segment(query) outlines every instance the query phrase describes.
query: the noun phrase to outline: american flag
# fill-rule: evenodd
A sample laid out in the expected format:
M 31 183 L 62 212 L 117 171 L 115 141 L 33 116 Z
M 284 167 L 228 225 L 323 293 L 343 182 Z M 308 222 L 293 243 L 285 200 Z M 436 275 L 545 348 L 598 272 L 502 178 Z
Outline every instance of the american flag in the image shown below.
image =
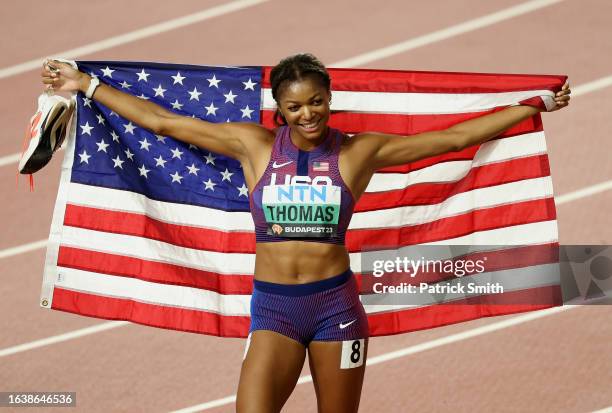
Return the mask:
M 255 246 L 254 227 L 249 211 L 248 190 L 238 161 L 148 131 L 78 93 L 76 111 L 67 144 L 48 247 L 41 297 L 41 306 L 105 319 L 119 319 L 159 327 L 222 336 L 247 337 Z M 357 205 L 346 239 L 352 267 L 367 295 L 372 268 L 362 268 L 362 252 L 373 249 L 394 250 L 417 244 L 512 245 L 555 246 L 557 242 L 556 216 L 542 121 L 538 114 L 486 144 L 377 172 Z M 331 69 L 333 102 L 330 125 L 350 134 L 368 130 L 407 135 L 444 128 L 521 101 L 547 105 L 566 80 L 564 76 Z M 120 90 L 151 101 L 177 113 L 213 122 L 257 121 L 272 129 L 275 106 L 269 84 L 270 67 L 217 67 L 134 62 L 81 61 L 76 64 L 83 71 Z M 537 309 L 559 304 L 559 284 L 536 276 L 519 284 L 517 291 L 551 298 L 542 303 L 493 302 L 489 296 L 411 306 L 366 305 L 372 335 L 394 334 L 487 316 Z M 554 260 L 528 254 L 520 266 L 547 264 Z M 497 271 L 520 265 L 506 256 L 498 261 Z

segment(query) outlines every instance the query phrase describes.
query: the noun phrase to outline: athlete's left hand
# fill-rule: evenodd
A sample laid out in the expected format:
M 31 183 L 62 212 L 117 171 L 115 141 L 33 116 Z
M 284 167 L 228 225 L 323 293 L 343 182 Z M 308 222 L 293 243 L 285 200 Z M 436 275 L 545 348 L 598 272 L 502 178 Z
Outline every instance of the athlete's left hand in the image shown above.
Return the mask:
M 559 110 L 568 106 L 569 104 L 571 91 L 569 86 L 569 82 L 567 80 L 562 89 L 562 90 L 556 93 L 555 98 L 556 105 L 555 108 L 551 109 L 550 112 L 554 111 Z

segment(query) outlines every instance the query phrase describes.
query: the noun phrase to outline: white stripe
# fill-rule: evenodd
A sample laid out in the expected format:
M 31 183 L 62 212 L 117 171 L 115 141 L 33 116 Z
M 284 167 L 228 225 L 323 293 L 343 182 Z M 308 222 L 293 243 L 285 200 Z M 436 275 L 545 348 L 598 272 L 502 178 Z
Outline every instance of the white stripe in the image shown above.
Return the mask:
M 155 262 L 161 262 L 195 269 L 218 272 L 224 274 L 253 274 L 255 254 L 222 253 L 175 246 L 165 242 L 148 239 L 142 237 L 103 232 L 73 227 L 64 227 L 61 244 L 67 246 L 112 254 L 139 258 Z
M 0 357 L 3 357 L 42 347 L 78 338 L 123 326 L 129 325 L 130 323 L 126 321 L 113 321 L 111 322 L 107 322 L 61 334 L 7 348 L 0 350 Z
M 458 333 L 410 346 L 394 351 L 382 354 L 374 357 L 368 358 L 367 365 L 372 366 L 407 356 L 415 354 L 482 335 L 518 325 L 544 317 L 581 307 L 580 305 L 570 306 L 556 307 L 524 314 Z M 173 413 L 194 413 L 233 403 L 236 399 L 236 394 L 182 409 L 171 412 Z M 304 384 L 312 381 L 312 375 L 306 375 L 299 378 L 296 384 Z
M 561 0 L 533 0 L 514 6 L 474 19 L 443 29 L 387 46 L 382 48 L 331 64 L 330 67 L 353 67 L 362 65 L 402 53 L 427 45 L 454 37 L 462 34 L 480 29 L 539 9 L 545 7 L 559 3 Z
M 454 195 L 437 204 L 396 207 L 387 209 L 354 213 L 349 226 L 350 230 L 361 229 L 390 228 L 421 224 L 444 218 L 460 215 L 478 209 L 511 204 L 531 200 L 547 198 L 553 196 L 552 180 L 549 176 L 539 178 L 529 179 L 489 187 L 479 188 Z
M 407 173 L 377 173 L 373 175 L 365 191 L 369 193 L 382 192 L 392 190 L 405 189 L 412 185 L 423 183 L 431 183 L 454 182 L 463 178 L 470 172 L 471 168 L 546 153 L 546 145 L 544 132 L 535 132 L 487 142 L 482 144 L 472 160 L 443 162 L 429 166 L 425 168 Z
M 138 302 L 211 312 L 231 316 L 248 316 L 251 296 L 247 295 L 225 295 L 212 291 L 197 288 L 149 282 L 134 278 L 109 275 L 62 267 L 58 267 L 58 279 L 54 287 L 109 297 L 133 300 Z
M 331 110 L 336 111 L 345 111 L 362 113 L 383 114 L 421 115 L 426 114 L 450 114 L 478 112 L 505 106 L 536 96 L 547 96 L 554 97 L 554 92 L 547 90 L 533 90 L 516 92 L 474 93 L 451 94 L 443 93 L 403 93 L 340 91 L 333 90 L 333 98 Z M 270 89 L 262 89 L 263 98 L 262 105 L 263 110 L 271 110 L 277 108 Z
M 69 59 L 74 59 L 78 57 L 91 54 L 156 35 L 200 22 L 260 4 L 268 0 L 238 0 L 223 4 L 188 15 L 170 20 L 100 41 L 76 48 L 57 52 L 49 54 L 48 56 L 59 56 Z M 0 79 L 19 74 L 42 67 L 42 63 L 47 56 L 44 56 L 16 65 L 0 69 Z

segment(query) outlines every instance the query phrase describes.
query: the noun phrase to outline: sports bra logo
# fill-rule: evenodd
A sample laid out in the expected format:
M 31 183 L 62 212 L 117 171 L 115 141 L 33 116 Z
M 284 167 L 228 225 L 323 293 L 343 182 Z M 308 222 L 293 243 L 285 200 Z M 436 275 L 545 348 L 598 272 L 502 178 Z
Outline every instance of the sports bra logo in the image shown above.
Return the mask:
M 316 176 L 312 178 L 308 176 L 298 176 L 300 175 L 292 176 L 285 173 L 285 180 L 284 185 L 295 185 L 303 184 L 310 185 L 333 185 L 331 179 L 327 176 Z M 270 180 L 270 185 L 283 185 L 283 184 L 276 184 L 277 177 L 277 173 L 271 173 Z
M 289 161 L 284 163 L 278 164 L 274 161 L 272 166 L 274 169 L 282 167 L 288 165 L 294 161 Z

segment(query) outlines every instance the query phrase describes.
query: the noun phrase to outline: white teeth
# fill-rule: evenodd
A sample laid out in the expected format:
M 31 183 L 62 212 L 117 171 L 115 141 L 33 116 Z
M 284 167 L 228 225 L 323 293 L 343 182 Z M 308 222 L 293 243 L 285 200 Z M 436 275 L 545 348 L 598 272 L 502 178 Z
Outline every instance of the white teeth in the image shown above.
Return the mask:
M 314 122 L 316 123 L 306 124 L 302 124 L 303 127 L 307 129 L 311 129 L 314 128 L 318 125 L 318 122 Z

